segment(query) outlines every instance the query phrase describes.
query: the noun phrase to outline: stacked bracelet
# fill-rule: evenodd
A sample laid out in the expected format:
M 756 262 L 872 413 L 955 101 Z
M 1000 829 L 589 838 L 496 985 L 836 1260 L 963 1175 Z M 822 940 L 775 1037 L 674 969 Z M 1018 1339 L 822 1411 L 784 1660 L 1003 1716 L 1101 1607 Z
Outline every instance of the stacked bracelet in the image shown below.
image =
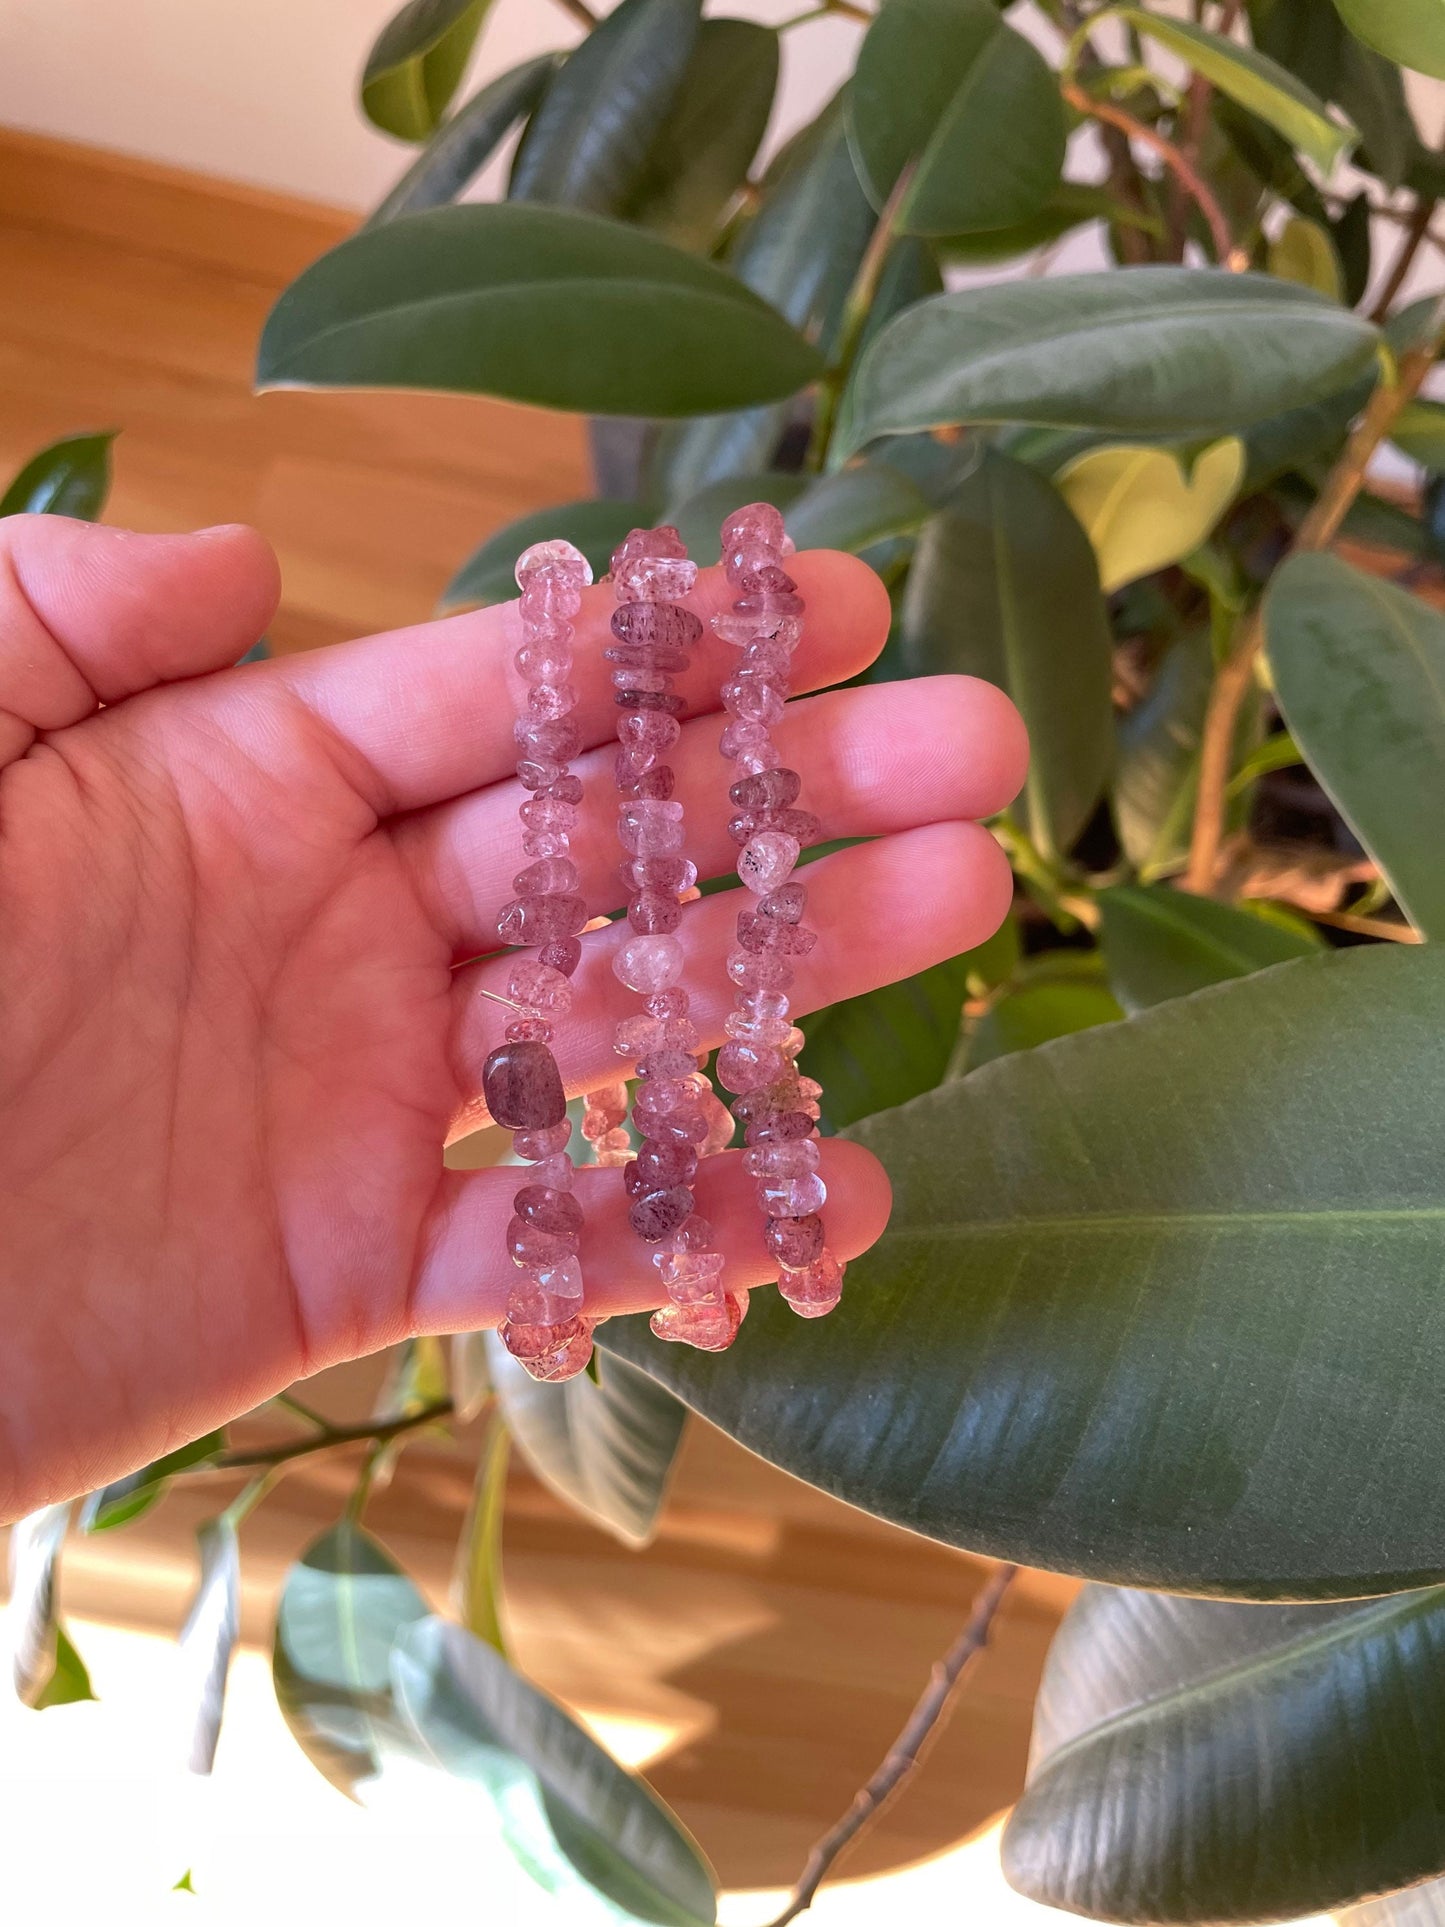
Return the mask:
M 571 682 L 573 621 L 592 573 L 584 557 L 569 542 L 552 540 L 527 549 L 516 566 L 524 641 L 514 661 L 528 687 L 527 707 L 515 726 L 518 778 L 530 795 L 520 808 L 527 865 L 512 879 L 516 896 L 498 913 L 497 934 L 509 946 L 537 946 L 537 955 L 513 958 L 506 997 L 518 1013 L 484 1067 L 484 1096 L 493 1121 L 514 1131 L 513 1151 L 533 1167 L 516 1196 L 507 1234 L 507 1251 L 519 1274 L 509 1294 L 501 1335 L 508 1349 L 537 1380 L 565 1380 L 584 1370 L 592 1353 L 592 1324 L 583 1314 L 584 1287 L 578 1252 L 584 1215 L 574 1194 L 564 1090 L 552 1047 L 553 1019 L 568 1012 L 587 911 L 569 849 L 583 786 L 568 766 L 581 750 L 581 734 L 571 715 L 578 698 Z
M 732 1112 L 745 1126 L 744 1168 L 755 1178 L 768 1249 L 780 1266 L 779 1289 L 795 1311 L 805 1317 L 821 1317 L 839 1301 L 844 1267 L 826 1248 L 820 1209 L 826 1198 L 815 1131 L 820 1087 L 797 1071 L 796 1059 L 805 1039 L 788 1014 L 795 959 L 812 951 L 817 934 L 802 923 L 808 893 L 794 873 L 802 847 L 819 836 L 818 818 L 796 807 L 802 781 L 795 770 L 782 766 L 769 731 L 781 717 L 789 694 L 792 652 L 802 636 L 804 603 L 781 561 L 791 548 L 776 508 L 755 503 L 732 514 L 722 527 L 722 558 L 729 582 L 738 593 L 730 611 L 712 620 L 717 635 L 742 652 L 720 692 L 729 717 L 719 747 L 742 772 L 729 793 L 736 810 L 727 827 L 739 850 L 737 869 L 750 898 L 737 920 L 737 942 L 726 963 L 737 994 L 716 1068 L 721 1086 L 736 1094 Z
M 624 1172 L 631 1225 L 640 1238 L 659 1247 L 653 1258 L 670 1302 L 651 1319 L 656 1335 L 711 1351 L 731 1344 L 746 1308 L 746 1297 L 728 1294 L 711 1225 L 694 1210 L 693 1182 L 700 1156 L 717 1146 L 731 1135 L 731 1123 L 699 1067 L 697 1034 L 681 978 L 685 954 L 676 934 L 684 897 L 693 894 L 697 871 L 686 855 L 684 813 L 666 757 L 679 736 L 683 700 L 674 690 L 674 678 L 689 665 L 687 650 L 703 633 L 699 618 L 679 605 L 698 574 L 674 528 L 633 531 L 611 557 L 617 607 L 612 618 L 613 644 L 607 650 L 619 713 L 615 770 L 619 804 L 618 827 L 631 933 L 615 954 L 613 968 L 621 983 L 644 997 L 643 1013 L 621 1020 L 614 1048 L 636 1066 L 633 1124 L 641 1145 Z

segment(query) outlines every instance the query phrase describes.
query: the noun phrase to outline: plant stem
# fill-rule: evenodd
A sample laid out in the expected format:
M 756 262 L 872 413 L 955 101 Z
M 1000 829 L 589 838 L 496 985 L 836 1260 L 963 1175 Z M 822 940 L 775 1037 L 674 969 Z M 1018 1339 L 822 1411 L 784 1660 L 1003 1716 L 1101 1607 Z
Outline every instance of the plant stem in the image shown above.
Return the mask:
M 1199 783 L 1185 888 L 1197 894 L 1207 894 L 1213 889 L 1222 840 L 1232 747 L 1240 708 L 1250 687 L 1265 638 L 1263 607 L 1260 603 L 1243 621 L 1235 647 L 1218 674 L 1210 696 L 1202 736 Z M 1445 299 L 1439 300 L 1428 340 L 1400 357 L 1395 382 L 1381 381 L 1327 481 L 1295 535 L 1290 554 L 1323 551 L 1333 542 L 1364 482 L 1369 461 L 1390 432 L 1401 410 L 1415 395 L 1438 357 L 1445 332 Z
M 848 1811 L 814 1846 L 787 1905 L 769 1927 L 785 1927 L 810 1907 L 820 1886 L 838 1858 L 918 1765 L 924 1746 L 939 1727 L 966 1667 L 986 1645 L 996 1614 L 1019 1568 L 1010 1564 L 997 1567 L 976 1600 L 967 1623 L 946 1655 L 933 1666 L 929 1682 L 903 1729 L 878 1768 L 855 1797 Z
M 584 0 L 557 0 L 557 4 L 575 20 L 590 32 L 598 23 L 598 17 Z
M 1094 100 L 1075 80 L 1067 79 L 1061 82 L 1062 97 L 1080 113 L 1111 126 L 1130 139 L 1140 141 L 1161 157 L 1199 208 L 1209 228 L 1218 262 L 1232 271 L 1241 272 L 1248 268 L 1248 256 L 1236 246 L 1223 210 L 1202 175 L 1180 148 L 1158 131 L 1110 102 Z
M 436 1402 L 415 1414 L 382 1424 L 370 1424 L 349 1428 L 327 1428 L 326 1432 L 314 1438 L 264 1450 L 228 1453 L 199 1470 L 229 1470 L 247 1467 L 275 1467 L 314 1453 L 357 1443 L 383 1445 L 395 1438 L 450 1416 L 454 1408 L 450 1398 Z
M 910 161 L 900 172 L 870 236 L 844 304 L 835 352 L 819 384 L 819 399 L 805 465 L 816 472 L 824 467 L 836 425 L 838 408 L 871 312 L 886 261 L 894 240 L 897 217 L 914 177 L 917 163 Z
M 330 1423 L 319 1413 L 288 1392 L 275 1394 L 271 1402 L 290 1412 L 319 1430 L 326 1431 L 331 1430 Z
M 1195 72 L 1191 77 L 1186 96 L 1183 119 L 1183 137 L 1179 147 L 1183 157 L 1197 170 L 1207 126 L 1214 86 L 1205 75 Z M 1175 258 L 1183 260 L 1186 210 L 1183 183 L 1176 174 L 1171 217 L 1171 238 L 1177 250 Z M 1230 37 L 1243 0 L 1225 0 L 1214 30 L 1222 38 Z M 1204 11 L 1201 4 L 1196 11 L 1196 19 Z
M 1385 321 L 1409 274 L 1421 247 L 1430 235 L 1430 224 L 1439 203 L 1434 197 L 1421 195 L 1409 217 L 1403 240 L 1380 294 L 1371 312 L 1371 319 L 1378 325 Z

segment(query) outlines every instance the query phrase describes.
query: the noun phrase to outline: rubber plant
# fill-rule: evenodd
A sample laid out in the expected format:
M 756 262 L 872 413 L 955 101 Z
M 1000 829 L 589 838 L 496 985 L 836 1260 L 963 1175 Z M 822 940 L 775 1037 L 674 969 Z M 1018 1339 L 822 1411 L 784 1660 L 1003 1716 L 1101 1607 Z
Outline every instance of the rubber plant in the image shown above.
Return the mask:
M 487 4 L 414 0 L 389 24 L 366 71 L 365 109 L 416 154 L 372 219 L 283 293 L 260 340 L 260 384 L 477 392 L 590 416 L 598 492 L 493 534 L 458 567 L 447 608 L 507 597 L 512 557 L 539 535 L 570 536 L 598 566 L 630 525 L 674 520 L 702 558 L 722 512 L 761 496 L 783 510 L 796 543 L 853 549 L 885 580 L 896 618 L 874 679 L 963 670 L 1002 683 L 1026 715 L 1035 755 L 1024 797 L 992 826 L 1018 878 L 1014 917 L 988 949 L 808 1020 L 830 1128 L 865 1140 L 891 1171 L 896 1210 L 832 1319 L 805 1327 L 762 1292 L 734 1351 L 716 1357 L 656 1345 L 641 1319 L 603 1326 L 597 1376 L 537 1387 L 477 1341 L 407 1351 L 382 1414 L 359 1435 L 293 1406 L 304 1434 L 258 1458 L 217 1437 L 89 1502 L 91 1528 L 117 1524 L 174 1480 L 248 1463 L 255 1475 L 203 1545 L 201 1589 L 235 1586 L 234 1527 L 288 1455 L 365 1440 L 368 1468 L 477 1397 L 494 1414 L 464 1555 L 461 1617 L 440 1623 L 351 1506 L 294 1569 L 279 1609 L 276 1679 L 288 1720 L 325 1772 L 354 1787 L 406 1752 L 468 1779 L 526 1865 L 559 1896 L 589 1884 L 624 1920 L 711 1921 L 713 1879 L 677 1822 L 507 1663 L 497 1607 L 503 1428 L 542 1478 L 631 1544 L 652 1532 L 688 1409 L 853 1506 L 1003 1563 L 890 1760 L 811 1860 L 785 1918 L 802 1910 L 845 1840 L 898 1779 L 982 1639 L 1014 1561 L 1086 1577 L 1044 1680 L 1029 1781 L 1004 1838 L 1008 1878 L 1034 1898 L 1110 1921 L 1252 1921 L 1360 1907 L 1369 1923 L 1439 1918 L 1445 1870 L 1445 1243 L 1445 855 L 1445 580 L 1441 573 L 1445 413 L 1426 393 L 1445 332 L 1437 210 L 1445 166 L 1411 119 L 1403 70 L 1445 76 L 1442 0 L 1196 0 L 1192 10 L 1071 0 L 823 0 L 778 27 L 700 13 L 699 0 L 624 0 L 603 19 L 566 0 L 570 45 L 459 95 Z M 781 46 L 826 19 L 855 33 L 852 74 L 809 124 L 769 138 Z M 60 1521 L 29 1531 L 29 1696 L 41 1693 Z M 501 199 L 462 199 L 487 162 L 510 151 Z M 1091 235 L 1092 272 L 1052 272 L 1064 243 Z M 1416 465 L 1379 480 L 1387 444 Z M 217 1718 L 223 1653 L 203 1668 Z

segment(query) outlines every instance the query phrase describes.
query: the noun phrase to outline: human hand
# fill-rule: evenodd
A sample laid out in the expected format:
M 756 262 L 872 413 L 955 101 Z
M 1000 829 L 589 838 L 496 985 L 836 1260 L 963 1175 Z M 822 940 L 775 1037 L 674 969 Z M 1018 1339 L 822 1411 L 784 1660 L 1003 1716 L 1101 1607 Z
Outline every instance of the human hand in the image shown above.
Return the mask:
M 495 1324 L 511 1277 L 502 1244 L 516 1171 L 445 1172 L 444 1142 L 482 1123 L 481 1067 L 507 1022 L 493 924 L 521 858 L 512 736 L 519 619 L 512 605 L 272 662 L 233 668 L 275 609 L 277 566 L 261 538 L 240 527 L 154 538 L 39 516 L 0 522 L 0 1321 L 0 1519 L 101 1484 L 259 1403 L 297 1378 L 411 1335 Z M 983 941 L 1007 911 L 1011 874 L 993 839 L 970 820 L 1005 806 L 1025 774 L 1024 730 L 1007 699 L 986 683 L 943 676 L 795 700 L 775 733 L 828 837 L 877 838 L 820 860 L 807 874 L 819 945 L 799 966 L 794 1008 L 803 1012 L 908 975 Z M 810 611 L 794 667 L 801 688 L 854 676 L 883 646 L 889 603 L 876 577 L 854 558 L 818 551 L 790 562 Z M 594 914 L 619 907 L 609 742 L 615 713 L 602 655 L 613 598 L 590 589 L 576 631 L 587 806 L 573 849 Z M 681 684 L 692 707 L 673 761 L 701 874 L 729 869 L 727 766 L 717 750 L 717 653 L 704 643 Z M 581 1173 L 588 1310 L 613 1313 L 660 1304 L 655 1272 L 629 1231 L 619 1171 Z M 618 932 L 589 933 L 557 1055 L 571 1093 L 616 1077 L 610 1033 L 630 1000 L 607 966 Z M 878 1238 L 889 1210 L 887 1177 L 863 1148 L 832 1139 L 823 1145 L 830 1247 L 847 1259 Z M 763 1283 L 771 1273 L 737 1152 L 704 1161 L 697 1206 L 718 1228 L 734 1286 Z M 709 1046 L 721 1041 L 734 903 L 714 896 L 683 916 L 693 1014 Z M 706 618 L 732 593 L 711 569 L 689 602 Z

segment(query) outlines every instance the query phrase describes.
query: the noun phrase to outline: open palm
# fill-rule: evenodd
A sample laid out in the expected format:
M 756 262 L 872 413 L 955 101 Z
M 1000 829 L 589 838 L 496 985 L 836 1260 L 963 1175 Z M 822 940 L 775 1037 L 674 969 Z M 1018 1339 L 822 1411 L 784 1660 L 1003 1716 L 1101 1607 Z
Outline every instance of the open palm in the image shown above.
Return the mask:
M 245 529 L 146 538 L 40 516 L 0 522 L 0 1319 L 0 1518 L 93 1486 L 254 1405 L 298 1377 L 416 1332 L 472 1328 L 499 1319 L 510 1277 L 501 1245 L 514 1182 L 506 1172 L 444 1172 L 444 1142 L 481 1123 L 480 1068 L 507 1022 L 492 922 L 519 864 L 513 753 L 515 609 L 499 608 L 283 661 L 232 668 L 272 613 L 277 572 L 264 543 Z M 1008 866 L 972 819 L 1003 807 L 1023 780 L 1024 733 L 1007 701 L 987 684 L 942 677 L 796 701 L 776 734 L 830 836 L 877 838 L 823 859 L 808 878 L 821 941 L 798 973 L 796 1007 L 804 1011 L 914 972 L 991 934 L 1009 901 Z M 875 576 L 852 558 L 820 552 L 795 559 L 811 616 L 795 669 L 807 689 L 855 675 L 883 645 L 889 607 Z M 589 803 L 573 850 L 594 915 L 619 907 L 608 741 L 614 714 L 602 656 L 612 598 L 590 590 L 577 626 L 579 717 L 596 748 L 579 763 Z M 691 716 L 673 758 L 701 873 L 729 868 L 727 767 L 717 753 L 717 652 L 704 643 L 685 682 Z M 628 1232 L 619 1174 L 583 1174 L 589 1309 L 618 1312 L 659 1302 L 654 1273 Z M 629 1001 L 608 967 L 613 932 L 586 936 L 574 1011 L 557 1042 L 569 1090 L 616 1076 L 609 1034 Z M 847 1257 L 876 1239 L 888 1215 L 887 1178 L 863 1149 L 833 1140 L 825 1148 L 830 1245 Z M 748 1183 L 733 1153 L 705 1164 L 698 1206 L 718 1226 L 737 1285 L 770 1276 Z M 722 1037 L 732 906 L 714 897 L 683 917 L 694 1012 L 709 1044 Z M 703 573 L 692 603 L 705 617 L 728 596 L 718 572 Z

